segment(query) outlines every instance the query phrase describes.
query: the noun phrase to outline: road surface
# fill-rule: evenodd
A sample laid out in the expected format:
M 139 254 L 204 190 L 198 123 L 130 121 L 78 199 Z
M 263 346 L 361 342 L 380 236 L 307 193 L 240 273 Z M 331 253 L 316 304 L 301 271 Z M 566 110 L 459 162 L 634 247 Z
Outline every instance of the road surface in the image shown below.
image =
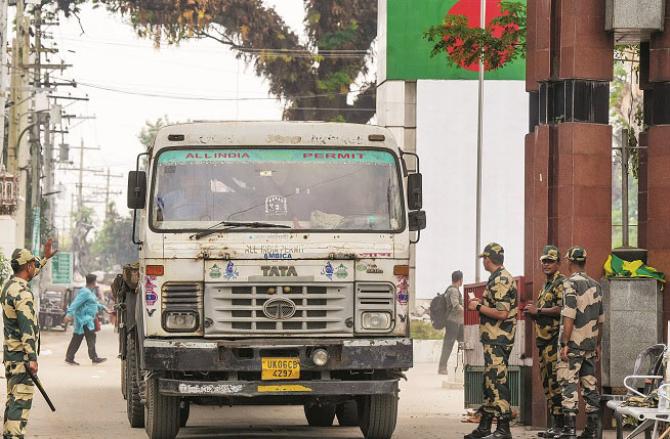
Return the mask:
M 98 355 L 108 357 L 108 362 L 93 366 L 86 356 L 85 341 L 76 357 L 82 366 L 71 366 L 64 363 L 64 354 L 71 335 L 71 327 L 66 334 L 59 331 L 43 332 L 39 374 L 57 409 L 56 413 L 51 413 L 45 402 L 37 394 L 28 427 L 28 438 L 86 438 L 147 438 L 143 430 L 130 428 L 127 421 L 124 401 L 120 391 L 120 361 L 116 358 L 117 339 L 110 326 L 105 326 L 98 336 Z M 210 407 L 192 406 L 188 426 L 180 430 L 179 438 L 207 439 L 230 438 L 263 438 L 268 439 L 311 438 L 328 439 L 335 438 L 362 439 L 359 428 L 311 428 L 307 426 L 301 407 Z M 436 364 L 419 364 L 408 375 L 408 382 L 402 382 L 398 425 L 394 439 L 432 439 L 459 438 L 473 429 L 474 425 L 461 422 L 463 399 L 462 390 L 443 389 L 441 377 L 435 374 Z M 515 427 L 514 437 L 521 439 L 534 438 L 535 434 L 523 427 Z

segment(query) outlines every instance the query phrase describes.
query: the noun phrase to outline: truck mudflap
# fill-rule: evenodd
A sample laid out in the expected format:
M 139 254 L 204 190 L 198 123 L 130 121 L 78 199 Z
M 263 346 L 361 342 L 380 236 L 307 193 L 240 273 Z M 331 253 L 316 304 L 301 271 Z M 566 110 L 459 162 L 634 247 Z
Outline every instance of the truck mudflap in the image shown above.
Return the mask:
M 277 356 L 284 357 L 292 357 L 300 360 L 301 370 L 308 371 L 407 370 L 413 366 L 413 353 L 412 340 L 407 338 L 307 339 L 251 339 L 224 341 L 199 338 L 169 339 L 160 339 L 146 338 L 143 344 L 144 368 L 150 370 L 176 372 L 261 372 L 261 358 Z M 328 363 L 320 368 L 312 362 L 311 354 L 315 349 L 325 349 L 328 354 Z
M 387 380 L 325 381 L 265 382 L 253 381 L 208 381 L 196 381 L 161 378 L 159 382 L 159 392 L 164 395 L 186 397 L 239 397 L 278 396 L 331 396 L 389 394 L 397 392 L 398 379 L 392 379 Z

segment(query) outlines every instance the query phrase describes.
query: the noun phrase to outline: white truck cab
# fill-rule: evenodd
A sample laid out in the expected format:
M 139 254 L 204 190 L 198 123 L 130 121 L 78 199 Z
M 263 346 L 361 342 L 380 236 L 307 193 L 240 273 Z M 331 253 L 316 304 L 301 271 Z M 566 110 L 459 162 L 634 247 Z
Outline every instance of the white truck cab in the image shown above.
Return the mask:
M 409 266 L 411 235 L 425 227 L 425 213 L 421 209 L 421 174 L 408 172 L 407 155 L 418 170 L 418 156 L 402 152 L 388 130 L 375 126 L 331 123 L 261 122 L 217 122 L 173 125 L 160 129 L 153 147 L 145 155 L 144 168 L 129 173 L 128 205 L 137 212 L 132 240 L 140 249 L 138 281 L 124 284 L 123 302 L 124 320 L 120 343 L 125 373 L 124 394 L 128 402 L 128 413 L 132 426 L 145 425 L 149 437 L 174 437 L 187 418 L 189 404 L 279 403 L 304 405 L 309 425 L 331 425 L 336 414 L 341 425 L 359 425 L 366 438 L 390 438 L 396 423 L 398 380 L 412 364 L 412 344 L 409 334 Z

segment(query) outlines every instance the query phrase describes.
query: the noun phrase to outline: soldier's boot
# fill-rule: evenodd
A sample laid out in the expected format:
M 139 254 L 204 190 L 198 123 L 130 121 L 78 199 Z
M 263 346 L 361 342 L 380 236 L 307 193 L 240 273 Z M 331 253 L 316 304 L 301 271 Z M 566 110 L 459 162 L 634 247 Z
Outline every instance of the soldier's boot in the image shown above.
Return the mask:
M 564 424 L 558 439 L 576 439 L 576 416 L 572 415 L 564 415 Z
M 482 411 L 481 414 L 479 426 L 469 434 L 465 435 L 463 439 L 481 439 L 486 437 L 491 434 L 491 427 L 493 419 L 493 414 Z
M 539 438 L 550 439 L 558 439 L 561 433 L 564 424 L 563 420 L 564 418 L 562 414 L 560 415 L 552 415 L 552 426 L 548 429 L 544 431 L 539 432 L 538 435 Z
M 508 417 L 504 416 L 497 419 L 497 427 L 495 431 L 491 434 L 485 437 L 484 439 L 512 439 L 510 427 L 510 422 Z
M 578 439 L 598 439 L 598 432 L 600 431 L 601 425 L 600 417 L 598 413 L 589 413 L 587 416 L 587 424 L 581 435 L 578 436 Z

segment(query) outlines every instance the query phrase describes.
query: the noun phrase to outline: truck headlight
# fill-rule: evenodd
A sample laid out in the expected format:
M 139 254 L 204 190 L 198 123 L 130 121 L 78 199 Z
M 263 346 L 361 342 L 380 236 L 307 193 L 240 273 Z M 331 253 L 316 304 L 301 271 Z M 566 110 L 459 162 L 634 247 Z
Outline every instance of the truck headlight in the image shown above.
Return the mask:
M 391 325 L 391 314 L 388 312 L 364 312 L 362 315 L 362 325 L 363 329 L 370 330 L 377 330 L 381 331 L 390 329 Z
M 187 311 L 166 311 L 163 315 L 163 326 L 166 331 L 177 332 L 188 332 L 195 331 L 198 326 L 198 316 L 195 312 Z

